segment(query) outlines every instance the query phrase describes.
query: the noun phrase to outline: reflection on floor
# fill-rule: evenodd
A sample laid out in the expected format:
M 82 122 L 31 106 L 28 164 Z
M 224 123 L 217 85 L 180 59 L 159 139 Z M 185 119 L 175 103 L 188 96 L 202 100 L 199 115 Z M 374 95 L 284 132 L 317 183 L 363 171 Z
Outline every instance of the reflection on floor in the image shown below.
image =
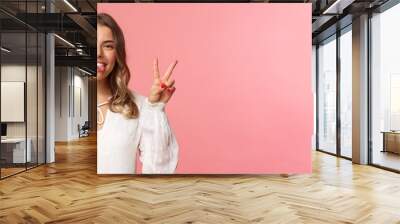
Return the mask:
M 400 217 L 400 191 L 400 175 L 374 167 L 354 164 L 350 161 L 319 152 L 313 152 L 313 174 L 291 175 L 173 175 L 141 176 L 125 175 L 97 176 L 96 171 L 96 139 L 92 137 L 67 144 L 56 144 L 56 163 L 42 166 L 0 181 L 0 223 L 159 223 L 386 223 L 399 223 Z
M 25 166 L 24 168 L 1 168 L 1 177 L 3 178 L 11 175 L 25 170 Z
M 373 156 L 373 163 L 382 166 L 387 167 L 393 169 L 399 170 L 400 172 L 400 155 L 395 153 L 389 152 L 382 152 L 378 150 L 375 150 Z
M 4 178 L 11 175 L 24 171 L 33 167 L 37 166 L 36 163 L 28 163 L 25 167 L 25 164 L 2 164 L 3 166 L 1 169 L 1 178 Z
M 352 158 L 352 149 L 350 148 L 341 148 L 341 155 L 348 158 Z

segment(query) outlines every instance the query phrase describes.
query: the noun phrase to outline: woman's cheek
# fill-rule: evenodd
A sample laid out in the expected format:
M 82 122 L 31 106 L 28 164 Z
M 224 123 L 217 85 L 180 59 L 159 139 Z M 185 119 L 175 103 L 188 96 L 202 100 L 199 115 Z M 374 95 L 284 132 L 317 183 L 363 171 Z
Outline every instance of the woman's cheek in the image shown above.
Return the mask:
M 107 58 L 108 63 L 107 66 L 107 75 L 113 70 L 116 60 L 116 54 L 114 49 L 113 51 L 111 51 Z
M 105 73 L 105 77 L 107 77 L 112 71 L 115 65 L 115 63 L 111 63 L 107 64 L 107 65 Z

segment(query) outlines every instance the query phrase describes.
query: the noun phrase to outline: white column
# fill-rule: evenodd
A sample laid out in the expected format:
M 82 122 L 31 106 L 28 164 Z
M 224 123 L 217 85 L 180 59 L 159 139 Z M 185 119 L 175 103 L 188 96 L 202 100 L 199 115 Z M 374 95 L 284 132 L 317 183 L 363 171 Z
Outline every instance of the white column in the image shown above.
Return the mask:
M 46 130 L 47 130 L 46 135 L 47 133 L 46 139 L 47 143 L 46 154 L 46 163 L 51 163 L 55 161 L 55 148 L 54 144 L 55 128 L 55 69 L 54 71 L 55 65 L 55 57 L 54 50 L 55 46 L 53 34 L 47 34 L 46 39 L 47 50 L 46 55 L 47 66 L 46 79 L 47 90 L 46 94 L 47 99 L 46 118 L 47 123 Z
M 361 164 L 368 164 L 368 15 L 364 14 L 357 18 L 353 19 L 352 30 L 352 71 L 353 76 L 352 79 L 352 93 L 353 97 L 352 102 L 352 159 L 354 163 Z
M 50 163 L 55 162 L 55 146 L 54 142 L 55 130 L 55 45 L 54 34 L 50 33 L 46 35 L 46 163 Z M 46 12 L 54 12 L 54 7 L 49 0 L 46 5 L 47 8 Z

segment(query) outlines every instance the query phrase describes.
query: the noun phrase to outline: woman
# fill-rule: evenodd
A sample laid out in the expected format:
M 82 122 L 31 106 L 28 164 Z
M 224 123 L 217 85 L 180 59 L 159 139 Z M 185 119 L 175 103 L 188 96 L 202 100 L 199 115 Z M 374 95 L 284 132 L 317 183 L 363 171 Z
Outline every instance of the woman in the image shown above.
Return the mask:
M 128 89 L 127 85 L 130 79 L 130 72 L 126 62 L 125 42 L 122 31 L 112 17 L 106 14 L 98 14 L 97 19 L 97 90 L 98 104 L 97 109 L 98 113 L 97 164 L 97 174 L 129 174 L 136 173 L 136 157 L 138 148 L 142 165 L 142 173 L 174 173 L 177 165 L 179 148 L 175 137 L 171 129 L 164 109 L 166 104 L 171 98 L 175 90 L 172 72 L 178 61 L 173 62 L 164 75 L 160 77 L 158 66 L 158 59 L 154 60 L 154 67 L 153 82 L 148 97 L 142 96 L 135 92 Z

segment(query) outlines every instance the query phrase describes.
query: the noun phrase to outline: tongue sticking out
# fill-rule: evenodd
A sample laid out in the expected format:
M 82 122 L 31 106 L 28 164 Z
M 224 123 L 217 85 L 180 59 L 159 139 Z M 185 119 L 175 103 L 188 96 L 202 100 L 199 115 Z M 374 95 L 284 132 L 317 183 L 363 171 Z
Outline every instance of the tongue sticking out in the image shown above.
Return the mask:
M 100 72 L 104 72 L 105 71 L 105 67 L 104 64 L 98 63 L 97 64 L 97 71 Z

